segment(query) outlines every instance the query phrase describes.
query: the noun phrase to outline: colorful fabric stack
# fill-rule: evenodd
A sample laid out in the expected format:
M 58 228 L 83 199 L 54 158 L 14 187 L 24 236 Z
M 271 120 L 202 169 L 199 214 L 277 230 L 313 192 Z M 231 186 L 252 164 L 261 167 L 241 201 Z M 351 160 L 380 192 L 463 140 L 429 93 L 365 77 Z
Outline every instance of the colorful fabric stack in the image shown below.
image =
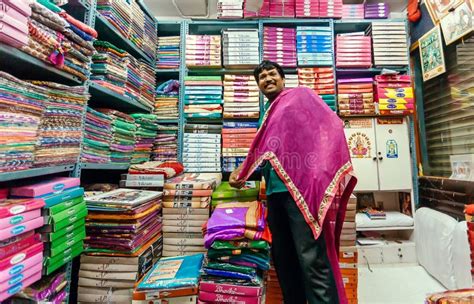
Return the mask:
M 21 47 L 21 50 L 72 75 L 83 81 L 88 79 L 90 72 L 89 66 L 91 57 L 94 51 L 92 42 L 97 36 L 97 32 L 88 26 L 74 18 L 52 3 L 48 1 L 42 1 L 42 3 L 34 2 L 30 5 L 32 12 L 28 24 L 29 40 L 27 46 Z M 24 4 L 20 4 L 16 7 L 24 8 Z M 18 34 L 18 39 L 22 36 Z
M 156 59 L 157 53 L 157 49 L 156 49 L 158 41 L 156 24 L 154 19 L 152 18 L 147 14 L 144 15 L 145 18 L 144 31 L 144 38 L 143 45 L 142 49 L 145 54 L 152 62 Z
M 13 303 L 27 301 L 35 303 L 41 302 L 56 303 L 62 303 L 67 301 L 68 296 L 68 292 L 66 287 L 68 283 L 68 279 L 65 271 L 60 271 L 46 276 L 42 276 L 41 280 L 39 280 L 15 295 L 12 299 Z
M 179 115 L 179 110 L 178 106 L 179 100 L 179 88 L 180 84 L 178 80 L 168 80 L 158 86 L 156 90 L 155 101 L 154 114 L 158 115 L 158 119 L 177 119 Z
M 279 64 L 283 67 L 297 67 L 296 36 L 296 30 L 292 28 L 275 27 L 265 26 L 264 29 L 264 40 L 263 44 L 264 52 L 263 56 L 265 60 L 269 60 L 275 62 Z
M 46 225 L 40 229 L 41 237 L 44 242 L 43 263 L 44 267 L 43 272 L 48 275 L 55 271 L 83 252 L 83 241 L 85 237 L 85 218 L 87 214 L 87 209 L 83 199 L 84 189 L 79 187 L 80 182 L 79 178 L 62 178 L 60 177 L 51 179 L 35 184 L 12 188 L 10 192 L 12 196 L 26 198 L 43 200 L 45 204 L 43 211 Z
M 112 130 L 111 143 L 110 147 L 111 153 L 110 158 L 112 163 L 123 164 L 129 164 L 131 160 L 134 151 L 135 145 L 135 134 L 137 126 L 136 125 L 134 119 L 130 116 L 116 110 L 106 109 L 98 109 L 98 111 L 107 115 L 112 118 Z
M 379 111 L 381 115 L 408 115 L 413 113 L 415 108 L 414 94 L 411 82 L 411 75 L 375 75 L 376 87 L 376 97 Z
M 195 254 L 193 255 L 162 258 L 138 285 L 133 295 L 133 303 L 142 304 L 149 303 L 151 299 L 160 303 L 197 303 L 198 286 L 204 255 L 202 254 Z M 165 273 L 168 275 L 163 275 Z
M 0 301 L 3 301 L 28 286 L 41 279 L 43 256 L 43 245 L 40 235 L 33 230 L 40 227 L 44 224 L 44 220 L 41 214 L 41 208 L 46 203 L 41 199 L 6 199 L 7 190 L 6 193 L 1 193 L 0 203 Z
M 295 3 L 295 13 L 296 17 L 300 18 L 301 17 L 310 18 L 319 17 L 319 0 L 296 0 Z
M 125 38 L 130 38 L 130 28 L 132 20 L 130 5 L 130 2 L 126 0 L 97 0 L 97 10 L 114 28 L 118 30 L 121 35 Z
M 221 155 L 221 135 L 222 125 L 188 124 L 185 125 L 183 144 L 183 163 L 185 167 L 185 172 L 221 172 L 221 167 L 220 159 Z
M 286 74 L 285 77 L 285 88 L 292 89 L 290 88 L 295 88 L 299 86 L 299 76 L 294 74 Z
M 109 297 L 110 301 L 132 303 L 133 287 L 161 256 L 162 245 L 161 222 L 161 192 L 148 191 L 131 189 L 118 189 L 109 192 L 86 198 L 86 202 L 89 213 L 86 226 L 86 254 L 81 257 L 81 265 L 79 273 L 79 279 L 78 302 L 96 302 L 98 298 Z
M 365 19 L 387 19 L 389 16 L 390 12 L 389 7 L 387 3 L 365 3 Z
M 295 16 L 295 6 L 296 0 L 270 0 L 269 11 L 269 17 L 276 18 L 282 17 L 289 18 L 294 18 Z
M 298 66 L 333 66 L 333 48 L 332 31 L 330 27 L 324 26 L 298 26 L 296 35 L 297 39 L 297 50 Z
M 343 1 L 341 0 L 320 0 L 319 5 L 319 17 L 324 18 L 341 18 L 343 13 Z
M 365 115 L 372 115 L 376 113 L 375 108 L 373 85 L 373 78 L 349 78 L 345 79 L 337 79 L 338 87 L 338 102 L 339 114 L 343 116 L 358 115 L 362 114 Z
M 171 178 L 184 172 L 184 168 L 182 164 L 178 162 L 174 161 L 163 162 L 155 161 L 149 161 L 144 163 L 131 165 L 129 169 L 129 174 L 137 174 L 141 175 L 150 174 L 159 174 L 163 175 L 167 179 Z
M 222 67 L 221 56 L 221 35 L 186 35 L 186 66 L 192 68 L 201 68 L 205 67 L 210 68 L 218 68 Z
M 0 33 L 0 42 L 10 45 L 16 48 L 19 48 L 28 45 L 28 20 L 31 15 L 31 9 L 27 3 L 28 2 L 23 2 L 19 2 L 7 3 L 3 3 L 2 7 L 0 10 L 2 13 L 2 29 Z
M 83 126 L 83 117 L 85 110 L 85 105 L 90 97 L 85 86 L 76 86 L 72 87 L 50 82 L 33 81 L 33 83 L 44 88 L 47 92 L 48 100 L 44 103 L 46 107 L 39 128 L 39 137 L 36 148 L 34 166 L 50 166 L 75 163 L 80 156 Z
M 224 119 L 259 119 L 260 114 L 259 89 L 253 75 L 225 75 L 224 78 L 224 114 L 223 112 Z
M 222 182 L 220 186 L 213 192 L 212 197 L 212 210 L 214 210 L 217 205 L 234 202 L 250 202 L 255 201 L 258 199 L 260 188 L 260 182 L 256 181 L 247 181 L 241 189 L 237 189 L 230 186 L 228 182 Z
M 148 190 L 157 191 L 162 191 L 164 184 L 164 174 L 122 174 L 119 184 L 120 188 L 128 188 Z
M 258 65 L 260 61 L 259 58 L 259 36 L 258 29 L 241 29 L 235 28 L 231 29 L 224 29 L 222 33 L 224 67 L 233 68 L 254 67 Z
M 371 38 L 370 36 L 366 36 L 362 33 L 352 33 L 348 34 L 338 34 L 336 37 L 336 67 L 341 68 L 370 68 L 372 65 L 372 59 Z
M 364 4 L 343 4 L 342 9 L 342 19 L 364 19 L 365 15 L 364 14 L 365 10 L 364 8 Z
M 142 82 L 142 86 L 140 88 L 140 103 L 147 107 L 149 109 L 153 109 L 155 100 L 155 84 L 156 80 L 155 69 L 149 64 L 145 60 L 140 60 L 140 73 Z
M 136 114 L 131 114 L 131 116 L 135 121 L 137 128 L 135 134 L 135 146 L 133 156 L 131 160 L 133 164 L 145 162 L 150 160 L 151 154 L 153 149 L 153 145 L 157 134 L 158 128 L 156 124 L 158 117 L 153 114 L 144 114 L 138 113 Z
M 218 0 L 217 5 L 217 18 L 220 19 L 242 19 L 243 17 L 243 4 L 244 0 Z
M 324 101 L 332 110 L 336 111 L 336 99 L 335 80 L 333 68 L 298 68 L 298 76 L 299 86 L 305 86 L 310 88 L 314 90 Z
M 129 1 L 131 14 L 131 25 L 129 33 L 130 33 L 129 40 L 141 49 L 142 49 L 144 36 L 145 16 L 144 12 L 143 12 L 138 4 L 135 0 Z
M 348 202 L 341 235 L 340 243 L 339 262 L 340 267 L 347 298 L 349 303 L 358 303 L 358 255 L 356 245 L 356 223 L 355 221 L 357 204 L 357 200 L 355 196 L 351 196 Z
M 178 69 L 180 65 L 180 36 L 165 36 L 163 37 L 158 37 L 157 54 L 157 66 L 156 64 L 157 69 Z
M 43 88 L 18 79 L 6 73 L 0 71 L 0 112 L 0 172 L 28 169 L 33 166 L 35 145 L 37 141 L 40 122 L 45 106 L 45 102 L 48 98 L 47 91 Z M 22 133 L 22 137 L 17 135 Z
M 157 161 L 177 161 L 178 155 L 178 131 L 179 129 L 177 124 L 158 124 L 157 126 L 158 128 L 157 135 L 155 139 L 152 154 L 152 160 Z
M 272 0 L 263 0 L 259 10 L 258 11 L 254 11 L 254 2 L 250 5 L 246 2 L 251 2 L 247 0 L 244 0 L 244 18 L 266 17 L 269 17 L 270 1 Z
M 257 132 L 258 122 L 225 122 L 223 123 L 222 136 L 222 146 L 223 168 L 223 172 L 232 172 L 245 160 L 251 144 Z
M 95 41 L 94 45 L 97 52 L 92 57 L 93 62 L 91 66 L 92 72 L 91 80 L 96 83 L 121 95 L 125 95 L 125 85 L 127 81 L 127 69 L 129 58 L 128 53 L 123 50 L 116 47 L 110 43 L 105 41 Z
M 217 205 L 205 228 L 205 245 L 208 250 L 207 254 L 208 262 L 203 268 L 204 273 L 201 278 L 199 296 L 199 300 L 204 303 L 224 302 L 245 303 L 263 303 L 263 285 L 262 274 L 269 269 L 269 235 L 269 231 L 265 221 L 265 207 L 257 201 L 251 202 L 241 202 L 221 204 Z
M 205 224 L 209 217 L 209 208 L 212 194 L 217 185 L 221 182 L 222 177 L 220 173 L 209 173 L 191 174 L 187 173 L 173 178 L 166 181 L 164 188 L 163 215 L 163 229 L 164 245 L 163 256 L 169 256 L 188 255 L 198 253 L 205 253 L 204 242 L 201 230 L 203 224 Z
M 140 98 L 140 92 L 142 84 L 141 74 L 140 67 L 140 62 L 132 56 L 129 56 L 129 59 L 127 67 L 127 80 L 125 88 L 125 95 L 133 99 L 138 101 Z
M 374 60 L 374 66 L 407 66 L 409 65 L 407 37 L 408 36 L 405 22 L 372 22 L 372 32 Z
M 110 160 L 110 149 L 112 129 L 112 118 L 89 107 L 87 109 L 85 124 L 84 135 L 82 150 L 81 161 L 85 163 L 108 163 Z
M 471 287 L 467 289 L 452 290 L 430 294 L 425 300 L 426 304 L 449 303 L 461 303 L 467 301 L 467 303 L 474 301 L 474 291 Z
M 222 118 L 223 102 L 222 95 L 222 86 L 223 84 L 220 76 L 185 76 L 184 117 L 189 120 L 217 120 Z

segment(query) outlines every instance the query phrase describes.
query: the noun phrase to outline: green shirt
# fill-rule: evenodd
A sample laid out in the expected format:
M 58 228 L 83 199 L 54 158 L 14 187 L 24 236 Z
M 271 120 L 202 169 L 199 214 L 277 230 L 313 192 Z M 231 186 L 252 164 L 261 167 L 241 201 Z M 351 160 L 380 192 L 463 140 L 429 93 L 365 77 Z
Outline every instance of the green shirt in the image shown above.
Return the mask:
M 270 195 L 274 193 L 279 193 L 288 191 L 287 187 L 281 179 L 273 168 L 270 162 L 266 162 L 262 169 L 262 172 L 265 180 L 266 188 L 266 196 Z M 259 121 L 259 126 L 261 126 L 264 114 L 269 107 L 271 102 L 266 102 L 264 106 L 264 110 Z

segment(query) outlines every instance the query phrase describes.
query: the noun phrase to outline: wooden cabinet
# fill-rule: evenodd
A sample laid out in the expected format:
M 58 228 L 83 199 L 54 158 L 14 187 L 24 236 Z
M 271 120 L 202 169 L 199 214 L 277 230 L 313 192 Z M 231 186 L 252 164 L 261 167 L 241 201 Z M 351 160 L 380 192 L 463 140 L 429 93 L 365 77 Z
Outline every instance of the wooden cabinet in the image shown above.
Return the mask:
M 358 179 L 358 183 L 355 189 L 357 191 L 377 191 L 408 190 L 412 189 L 412 175 L 408 126 L 407 121 L 403 118 L 352 118 L 344 120 L 346 138 L 355 172 Z

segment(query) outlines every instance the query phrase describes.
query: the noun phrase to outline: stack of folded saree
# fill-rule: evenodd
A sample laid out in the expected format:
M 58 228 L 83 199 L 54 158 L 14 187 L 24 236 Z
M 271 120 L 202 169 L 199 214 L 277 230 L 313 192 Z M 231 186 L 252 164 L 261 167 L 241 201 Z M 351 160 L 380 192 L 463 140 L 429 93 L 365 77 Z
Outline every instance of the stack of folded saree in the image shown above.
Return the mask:
M 82 162 L 89 163 L 108 163 L 110 160 L 110 148 L 112 129 L 112 118 L 89 107 L 88 106 L 86 115 L 84 136 L 82 153 L 81 158 Z
M 268 270 L 270 266 L 269 246 L 270 234 L 265 221 L 266 213 L 265 207 L 257 201 L 244 203 L 240 202 L 221 204 L 217 206 L 204 228 L 205 234 L 205 245 L 208 250 L 207 255 L 208 261 L 203 270 L 204 274 L 201 278 L 199 297 L 200 302 L 205 303 L 225 302 L 258 303 L 263 303 L 263 282 L 262 278 L 263 272 Z
M 156 77 L 154 68 L 149 64 L 143 60 L 140 60 L 140 68 L 142 83 L 140 90 L 140 103 L 144 105 L 151 110 L 154 108 L 155 96 L 155 87 Z
M 221 119 L 223 109 L 222 105 L 223 101 L 222 82 L 221 76 L 185 76 L 185 98 L 184 115 L 187 120 L 212 120 Z
M 89 77 L 90 71 L 89 66 L 91 57 L 94 52 L 94 48 L 91 42 L 98 36 L 95 30 L 74 18 L 53 3 L 48 0 L 40 0 L 31 4 L 32 13 L 28 23 L 29 39 L 28 45 L 21 47 L 21 50 L 35 57 L 69 73 L 79 78 L 84 81 Z
M 47 97 L 47 91 L 43 88 L 18 79 L 4 72 L 0 72 L 0 172 L 29 169 L 33 164 L 35 145 L 37 140 L 40 121 L 43 114 Z
M 152 158 L 155 161 L 176 161 L 178 156 L 178 131 L 179 129 L 177 124 L 157 124 L 158 129 L 156 137 L 154 142 Z
M 97 302 L 99 298 L 104 296 L 111 297 L 110 301 L 118 303 L 131 303 L 133 288 L 138 281 L 153 265 L 161 255 L 162 238 L 161 233 L 161 192 L 127 189 L 119 189 L 86 198 L 89 214 L 86 220 L 86 238 L 85 242 L 86 252 L 81 258 L 81 265 L 79 273 L 79 281 L 78 302 Z
M 145 13 L 144 34 L 144 38 L 143 45 L 142 49 L 146 56 L 153 61 L 156 59 L 156 49 L 158 41 L 157 33 L 157 29 L 156 25 L 155 20 L 146 14 Z
M 260 188 L 260 182 L 256 181 L 247 181 L 243 187 L 239 189 L 234 188 L 230 186 L 228 182 L 222 182 L 220 186 L 213 192 L 212 197 L 212 208 L 214 209 L 217 205 L 232 202 L 248 202 L 257 200 Z
M 130 38 L 130 29 L 132 20 L 130 5 L 130 1 L 124 0 L 97 0 L 97 10 L 113 27 L 117 29 L 124 38 Z
M 256 84 L 254 77 L 250 75 L 224 75 L 224 111 L 223 115 L 225 119 L 258 119 L 260 114 L 260 95 L 258 86 Z
M 169 80 L 159 85 L 156 89 L 156 94 L 155 99 L 154 112 L 158 117 L 160 119 L 174 119 L 178 118 L 179 114 L 178 104 L 179 94 L 179 90 L 180 84 L 178 80 Z
M 139 101 L 140 97 L 140 92 L 142 84 L 142 81 L 140 67 L 140 62 L 132 56 L 129 56 L 129 59 L 127 67 L 127 78 L 125 95 L 135 100 Z
M 111 143 L 110 147 L 111 153 L 110 158 L 112 163 L 129 164 L 133 154 L 135 146 L 135 139 L 136 125 L 134 119 L 130 116 L 116 110 L 106 109 L 97 109 L 98 111 L 107 115 L 112 118 L 112 130 Z
M 32 83 L 42 87 L 46 90 L 48 98 L 44 103 L 46 107 L 39 128 L 39 137 L 36 148 L 34 166 L 50 166 L 76 163 L 81 151 L 81 146 L 83 123 L 83 117 L 87 102 L 90 96 L 85 86 L 68 86 L 50 82 L 34 81 Z
M 157 69 L 178 69 L 180 65 L 180 36 L 167 36 L 158 38 L 157 53 Z
M 243 163 L 255 136 L 257 132 L 257 128 L 259 127 L 259 123 L 255 121 L 253 122 L 230 122 L 224 121 L 222 132 L 222 146 L 223 168 L 225 172 L 233 172 L 237 167 Z
M 138 127 L 135 133 L 135 144 L 134 151 L 131 163 L 142 163 L 150 160 L 154 142 L 157 134 L 158 128 L 157 123 L 156 125 L 157 116 L 153 114 L 144 114 L 139 113 L 130 115 L 135 119 L 135 122 Z
M 135 0 L 131 0 L 133 1 L 129 1 L 130 5 L 131 15 L 131 20 L 130 35 L 129 40 L 141 49 L 143 45 L 144 34 L 145 16 L 144 12 L 143 12 L 138 4 Z
M 202 226 L 208 220 L 209 216 L 210 197 L 214 189 L 218 186 L 221 181 L 222 177 L 220 173 L 211 173 L 191 174 L 187 173 L 167 180 L 164 185 L 163 214 L 163 221 L 164 245 L 163 256 L 189 255 L 198 252 L 205 253 L 204 240 L 201 232 Z
M 68 284 L 68 281 L 65 269 L 64 271 L 60 271 L 50 275 L 44 276 L 38 281 L 27 287 L 20 292 L 16 294 L 12 299 L 11 297 L 11 302 L 7 301 L 8 304 L 13 303 L 36 303 L 40 302 L 57 303 L 62 303 L 66 301 L 68 296 L 68 292 L 66 288 Z
M 94 45 L 97 52 L 93 55 L 92 73 L 91 80 L 96 83 L 121 95 L 125 95 L 125 85 L 127 81 L 127 67 L 129 59 L 129 54 L 123 50 L 116 47 L 110 43 L 105 41 L 95 41 Z

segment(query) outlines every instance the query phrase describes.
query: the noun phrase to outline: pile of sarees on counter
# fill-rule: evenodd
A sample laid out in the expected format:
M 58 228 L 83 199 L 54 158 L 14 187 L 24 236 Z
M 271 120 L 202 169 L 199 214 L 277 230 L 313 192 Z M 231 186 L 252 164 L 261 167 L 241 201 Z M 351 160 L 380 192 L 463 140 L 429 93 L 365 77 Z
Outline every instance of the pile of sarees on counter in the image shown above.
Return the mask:
M 131 189 L 119 189 L 86 198 L 87 207 L 89 212 L 86 222 L 86 253 L 81 258 L 79 277 L 78 302 L 95 302 L 100 298 L 105 296 L 110 297 L 112 302 L 122 302 L 131 303 L 133 288 L 138 281 L 153 265 L 161 255 L 162 238 L 161 231 L 161 192 L 148 191 Z
M 110 149 L 112 129 L 112 118 L 89 107 L 87 107 L 84 135 L 81 159 L 83 163 L 108 163 L 110 160 Z
M 46 89 L 39 87 L 18 79 L 4 72 L 0 72 L 0 172 L 28 169 L 33 166 L 35 145 L 37 140 L 40 121 L 44 111 L 45 103 L 48 97 Z
M 96 83 L 113 91 L 121 95 L 125 95 L 125 85 L 127 81 L 127 67 L 129 59 L 129 54 L 123 50 L 116 47 L 110 43 L 105 41 L 95 41 L 94 44 L 97 53 L 93 55 L 92 73 L 91 80 Z
M 50 82 L 33 81 L 32 83 L 42 87 L 46 90 L 48 99 L 44 103 L 46 107 L 39 128 L 39 137 L 36 148 L 34 166 L 50 166 L 66 164 L 72 164 L 76 162 L 81 150 L 81 146 L 83 123 L 83 117 L 86 104 L 90 96 L 85 86 L 67 86 Z
M 157 120 L 157 116 L 153 114 L 144 114 L 139 113 L 130 115 L 135 119 L 135 123 L 138 127 L 135 133 L 135 144 L 134 151 L 131 163 L 140 163 L 144 162 L 149 161 L 158 129 L 156 122 Z
M 156 88 L 156 92 L 154 108 L 154 112 L 158 117 L 158 119 L 177 119 L 179 115 L 178 103 L 179 97 L 179 90 L 180 84 L 178 80 L 173 80 L 171 79 L 161 84 Z
M 187 173 L 173 178 L 166 181 L 164 187 L 163 212 L 163 235 L 164 241 L 163 256 L 172 256 L 193 254 L 207 251 L 204 247 L 204 241 L 201 230 L 202 225 L 205 224 L 209 217 L 209 209 L 212 193 L 216 187 L 220 184 L 222 177 L 221 173 L 203 173 L 193 174 Z
M 135 147 L 135 134 L 137 126 L 136 127 L 135 121 L 132 117 L 116 110 L 106 109 L 98 109 L 98 111 L 107 115 L 112 118 L 112 132 L 110 148 L 111 152 L 110 159 L 112 163 L 125 164 L 129 164 L 133 155 Z
M 28 22 L 29 39 L 28 45 L 21 47 L 21 50 L 33 56 L 73 75 L 84 81 L 88 78 L 90 73 L 89 66 L 94 49 L 92 42 L 97 36 L 97 32 L 88 26 L 74 18 L 53 3 L 47 0 L 31 3 L 32 14 Z
M 155 161 L 176 161 L 178 156 L 178 130 L 179 132 L 178 124 L 157 124 L 158 129 L 156 137 L 154 143 L 152 154 L 152 159 Z
M 262 278 L 263 272 L 268 270 L 270 266 L 269 242 L 271 237 L 265 220 L 266 212 L 265 207 L 257 201 L 249 202 L 226 203 L 217 205 L 205 227 L 205 245 L 208 250 L 207 255 L 208 261 L 203 269 L 204 273 L 201 278 L 199 296 L 199 300 L 203 303 L 225 302 L 262 303 L 263 293 L 263 282 Z M 235 293 L 229 294 L 232 289 Z

